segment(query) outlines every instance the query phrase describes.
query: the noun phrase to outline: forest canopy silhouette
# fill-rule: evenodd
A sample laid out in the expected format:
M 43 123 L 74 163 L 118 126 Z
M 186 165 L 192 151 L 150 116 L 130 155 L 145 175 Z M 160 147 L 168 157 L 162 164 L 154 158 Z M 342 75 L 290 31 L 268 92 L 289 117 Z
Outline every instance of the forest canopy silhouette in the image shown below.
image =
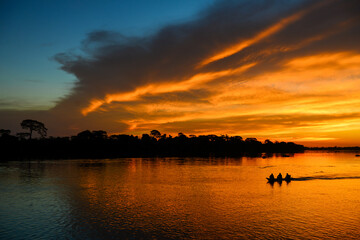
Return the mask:
M 21 122 L 21 126 L 25 129 L 27 129 L 31 132 L 19 133 L 15 136 L 11 134 L 10 130 L 0 129 L 0 143 L 3 149 L 2 154 L 3 160 L 10 159 L 27 159 L 48 158 L 52 159 L 73 158 L 105 158 L 128 157 L 185 156 L 230 156 L 257 155 L 263 153 L 291 153 L 304 151 L 305 147 L 291 142 L 273 142 L 268 139 L 262 143 L 255 138 L 248 138 L 244 139 L 240 136 L 216 135 L 187 135 L 179 132 L 177 136 L 162 134 L 157 130 L 152 130 L 149 135 L 145 133 L 140 136 L 121 134 L 108 135 L 106 131 L 100 130 L 93 131 L 87 130 L 81 132 L 74 136 L 66 137 L 45 137 L 47 129 L 44 124 L 38 121 L 28 119 Z M 41 138 L 32 138 L 32 131 L 36 131 Z

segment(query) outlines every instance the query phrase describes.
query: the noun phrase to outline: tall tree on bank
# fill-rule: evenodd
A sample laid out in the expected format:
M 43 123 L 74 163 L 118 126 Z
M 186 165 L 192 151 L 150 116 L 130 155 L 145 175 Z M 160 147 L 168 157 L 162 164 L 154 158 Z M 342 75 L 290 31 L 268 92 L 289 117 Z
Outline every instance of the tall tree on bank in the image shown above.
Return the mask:
M 34 120 L 28 119 L 21 121 L 21 126 L 23 129 L 27 129 L 30 131 L 29 134 L 29 139 L 32 139 L 32 135 L 33 131 L 37 132 L 41 137 L 45 137 L 47 134 L 47 129 L 44 124 L 44 123 Z

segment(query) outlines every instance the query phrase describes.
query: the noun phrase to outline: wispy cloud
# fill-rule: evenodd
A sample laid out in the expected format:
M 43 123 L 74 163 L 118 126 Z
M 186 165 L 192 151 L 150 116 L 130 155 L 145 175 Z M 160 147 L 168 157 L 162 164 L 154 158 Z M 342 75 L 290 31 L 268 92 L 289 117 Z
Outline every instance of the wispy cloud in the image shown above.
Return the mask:
M 271 26 L 267 27 L 259 32 L 254 36 L 248 39 L 243 40 L 222 50 L 214 55 L 202 61 L 199 66 L 200 67 L 227 57 L 239 52 L 244 49 L 265 39 L 266 38 L 279 32 L 292 23 L 297 21 L 313 10 L 322 6 L 331 1 L 314 2 L 315 4 L 307 8 L 301 10 L 289 16 L 285 17 Z

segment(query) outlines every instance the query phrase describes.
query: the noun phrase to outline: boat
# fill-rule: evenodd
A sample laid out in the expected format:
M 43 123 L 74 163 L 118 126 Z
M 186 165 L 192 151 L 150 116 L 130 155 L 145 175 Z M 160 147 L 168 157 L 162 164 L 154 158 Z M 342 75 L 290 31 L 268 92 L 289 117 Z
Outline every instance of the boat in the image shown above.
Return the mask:
M 360 154 L 356 154 L 355 157 L 360 157 Z
M 282 183 L 282 181 L 289 182 L 293 179 L 291 177 L 289 178 L 280 178 L 282 179 L 277 178 L 271 179 L 267 177 L 266 179 L 267 179 L 269 183 L 273 183 L 275 182 Z

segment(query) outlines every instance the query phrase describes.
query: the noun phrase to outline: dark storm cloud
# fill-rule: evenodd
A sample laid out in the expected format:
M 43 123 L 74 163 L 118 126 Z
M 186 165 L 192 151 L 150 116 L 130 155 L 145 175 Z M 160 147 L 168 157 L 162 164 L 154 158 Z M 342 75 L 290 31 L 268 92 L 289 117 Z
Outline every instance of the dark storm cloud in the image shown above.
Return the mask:
M 323 1 L 267 1 L 219 1 L 206 11 L 203 11 L 197 19 L 186 23 L 168 26 L 161 29 L 155 34 L 141 38 L 125 37 L 119 33 L 106 31 L 91 32 L 83 42 L 83 56 L 77 56 L 70 53 L 59 54 L 55 57 L 61 64 L 64 70 L 76 76 L 78 80 L 70 99 L 75 99 L 83 106 L 87 105 L 91 98 L 103 98 L 106 94 L 130 91 L 139 86 L 150 83 L 182 80 L 204 70 L 195 68 L 200 61 L 214 53 L 220 49 L 252 36 L 284 18 Z M 242 62 L 261 61 L 256 70 L 265 70 L 273 67 L 277 64 L 273 62 L 292 55 L 299 55 L 299 52 L 326 51 L 337 49 L 359 49 L 358 39 L 360 31 L 354 31 L 354 27 L 359 29 L 359 1 L 351 0 L 347 1 L 325 1 L 323 5 L 311 11 L 304 17 L 271 36 L 265 41 L 261 41 L 234 55 L 209 65 L 206 70 L 219 70 L 231 67 Z M 269 55 L 263 54 L 261 50 L 276 51 Z M 292 51 L 287 51 L 284 57 L 284 50 L 292 47 L 296 48 Z M 314 36 L 318 36 L 319 40 L 311 42 Z M 304 46 L 295 47 L 304 41 Z
M 101 98 L 108 93 L 129 91 L 140 85 L 155 82 L 160 82 L 183 79 L 191 76 L 198 71 L 193 69 L 202 59 L 223 46 L 233 43 L 239 39 L 249 37 L 271 23 L 275 22 L 296 9 L 295 7 L 299 5 L 298 1 L 218 1 L 209 9 L 203 12 L 199 18 L 186 23 L 168 26 L 161 29 L 154 35 L 141 38 L 125 37 L 116 32 L 98 31 L 90 33 L 87 39 L 83 41 L 84 55 L 78 56 L 68 53 L 59 54 L 55 57 L 62 65 L 62 69 L 76 76 L 78 80 L 71 99 L 79 97 L 86 105 L 90 98 L 97 97 Z

